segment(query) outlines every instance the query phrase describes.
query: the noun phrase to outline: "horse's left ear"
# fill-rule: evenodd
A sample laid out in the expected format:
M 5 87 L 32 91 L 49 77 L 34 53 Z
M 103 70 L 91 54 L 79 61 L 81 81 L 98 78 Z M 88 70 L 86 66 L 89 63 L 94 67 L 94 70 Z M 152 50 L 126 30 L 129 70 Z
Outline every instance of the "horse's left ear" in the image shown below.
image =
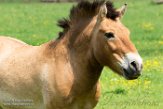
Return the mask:
M 101 21 L 106 17 L 107 11 L 106 3 L 104 1 L 104 4 L 100 7 L 97 20 L 100 21 Z
M 125 13 L 125 12 L 127 8 L 127 4 L 124 4 L 121 8 L 117 10 L 120 14 L 120 18 L 122 18 Z
M 97 33 L 99 29 L 99 27 L 101 23 L 106 16 L 107 14 L 107 9 L 105 1 L 104 4 L 100 7 L 99 8 L 97 18 L 97 19 L 93 32 L 94 30 L 93 35 L 94 37 Z

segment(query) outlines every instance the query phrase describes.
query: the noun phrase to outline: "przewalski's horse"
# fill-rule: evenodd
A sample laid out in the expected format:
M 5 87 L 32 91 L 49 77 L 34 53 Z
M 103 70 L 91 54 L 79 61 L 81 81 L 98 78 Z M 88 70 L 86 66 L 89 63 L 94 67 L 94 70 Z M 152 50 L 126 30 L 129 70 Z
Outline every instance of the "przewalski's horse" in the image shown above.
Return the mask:
M 59 21 L 59 26 L 63 28 L 63 32 L 60 33 L 60 37 L 54 41 L 48 42 L 39 46 L 31 46 L 13 38 L 3 37 L 0 38 L 0 106 L 4 109 L 25 109 L 29 107 L 33 109 L 93 109 L 97 104 L 100 94 L 100 87 L 98 81 L 104 66 L 107 66 L 118 74 L 129 80 L 139 78 L 142 67 L 142 60 L 135 47 L 130 40 L 129 36 L 130 34 L 129 30 L 120 22 L 120 19 L 123 15 L 127 6 L 125 5 L 118 10 L 115 10 L 111 2 L 97 1 L 92 3 L 84 1 L 79 3 L 79 4 L 71 9 L 70 18 Z

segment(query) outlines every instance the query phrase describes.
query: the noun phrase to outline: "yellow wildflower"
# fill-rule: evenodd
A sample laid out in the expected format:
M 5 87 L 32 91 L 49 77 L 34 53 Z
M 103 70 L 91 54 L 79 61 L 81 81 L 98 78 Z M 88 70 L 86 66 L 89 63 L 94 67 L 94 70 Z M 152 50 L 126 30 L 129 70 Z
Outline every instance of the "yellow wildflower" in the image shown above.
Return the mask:
M 147 30 L 145 31 L 150 31 L 154 30 L 154 25 L 153 24 L 149 22 L 146 22 L 142 24 L 142 29 Z
M 163 41 L 159 41 L 158 43 L 162 45 L 163 45 Z

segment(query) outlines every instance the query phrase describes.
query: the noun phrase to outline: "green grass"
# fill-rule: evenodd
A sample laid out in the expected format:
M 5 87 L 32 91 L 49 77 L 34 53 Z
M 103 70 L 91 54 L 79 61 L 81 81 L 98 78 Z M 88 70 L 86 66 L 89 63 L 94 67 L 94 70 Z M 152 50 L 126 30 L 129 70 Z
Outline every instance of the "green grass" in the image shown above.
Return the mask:
M 117 75 L 111 71 L 107 68 L 104 69 L 101 78 L 100 77 L 101 82 L 102 94 L 99 102 L 96 109 L 162 109 L 163 107 L 163 60 L 163 5 L 156 5 L 151 2 L 151 0 L 117 0 L 115 4 L 118 8 L 122 3 L 128 3 L 128 8 L 127 12 L 123 18 L 122 22 L 130 29 L 131 33 L 131 39 L 132 39 L 144 60 L 144 66 L 143 75 L 137 80 L 132 81 L 128 81 Z M 3 35 L 12 36 L 22 40 L 30 44 L 34 45 L 38 45 L 54 38 L 55 38 L 60 30 L 56 25 L 58 19 L 68 16 L 69 9 L 73 5 L 68 3 L 60 4 L 54 4 L 32 3 L 27 4 L 21 3 L 0 3 L 0 34 Z
M 68 3 L 64 4 L 53 4 L 33 3 L 26 4 L 22 3 L 1 3 L 0 6 L 0 11 L 1 15 L 0 22 L 1 26 L 0 27 L 0 34 L 2 35 L 6 35 L 15 37 L 24 41 L 30 44 L 34 45 L 38 45 L 44 42 L 46 42 L 50 39 L 57 37 L 59 29 L 57 26 L 57 20 L 68 16 L 69 9 L 73 5 Z

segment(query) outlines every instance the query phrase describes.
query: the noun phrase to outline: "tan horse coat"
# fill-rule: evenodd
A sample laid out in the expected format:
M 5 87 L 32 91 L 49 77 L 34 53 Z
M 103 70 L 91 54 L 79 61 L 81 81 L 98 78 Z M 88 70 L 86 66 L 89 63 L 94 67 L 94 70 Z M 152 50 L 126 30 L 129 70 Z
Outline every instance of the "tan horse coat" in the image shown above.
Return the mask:
M 118 16 L 116 11 L 112 7 L 109 1 L 105 4 L 104 2 L 95 2 L 92 4 L 88 2 L 81 2 L 77 7 L 72 9 L 71 12 L 72 16 L 70 16 L 71 22 L 75 25 L 69 25 L 70 21 L 64 21 L 60 26 L 64 28 L 64 32 L 60 34 L 63 36 L 55 41 L 51 41 L 47 43 L 43 44 L 39 46 L 32 46 L 18 40 L 12 38 L 6 37 L 0 37 L 0 106 L 4 109 L 26 109 L 30 108 L 35 109 L 93 109 L 96 105 L 98 101 L 100 94 L 100 87 L 98 81 L 104 66 L 108 66 L 109 67 L 120 75 L 124 76 L 127 79 L 136 79 L 140 74 L 142 63 L 141 59 L 136 50 L 136 49 L 129 39 L 129 33 L 128 29 L 121 24 L 120 20 L 116 20 Z M 124 6 L 119 13 L 124 13 Z M 83 11 L 82 16 L 77 15 L 81 11 Z M 87 13 L 88 11 L 93 13 Z
M 1 95 L 0 100 L 5 102 L 7 100 L 13 100 L 11 99 L 20 100 L 32 100 L 34 105 L 31 106 L 35 109 L 44 109 L 45 104 L 51 103 L 57 109 L 78 109 L 76 104 L 72 107 L 68 108 L 70 103 L 74 101 L 73 95 L 70 97 L 68 97 L 72 87 L 73 83 L 73 75 L 71 67 L 67 57 L 64 56 L 68 53 L 67 52 L 64 46 L 55 47 L 55 51 L 51 52 L 45 49 L 47 44 L 39 46 L 31 46 L 17 40 L 11 38 L 5 37 L 0 37 L 0 52 L 3 54 L 0 54 L 0 64 L 1 62 L 0 71 L 1 69 L 0 76 L 0 93 Z M 95 88 L 93 93 L 89 94 L 87 91 L 84 97 L 79 94 L 75 101 L 81 102 L 80 105 L 87 104 L 83 109 L 88 109 L 92 107 L 92 101 L 94 105 L 95 105 L 99 96 L 99 91 Z M 84 92 L 78 87 L 80 91 Z M 23 109 L 19 105 L 20 109 Z M 11 109 L 16 109 L 12 107 L 11 107 Z M 54 109 L 52 108 L 46 108 L 49 109 Z M 4 104 L 1 103 L 3 107 Z

